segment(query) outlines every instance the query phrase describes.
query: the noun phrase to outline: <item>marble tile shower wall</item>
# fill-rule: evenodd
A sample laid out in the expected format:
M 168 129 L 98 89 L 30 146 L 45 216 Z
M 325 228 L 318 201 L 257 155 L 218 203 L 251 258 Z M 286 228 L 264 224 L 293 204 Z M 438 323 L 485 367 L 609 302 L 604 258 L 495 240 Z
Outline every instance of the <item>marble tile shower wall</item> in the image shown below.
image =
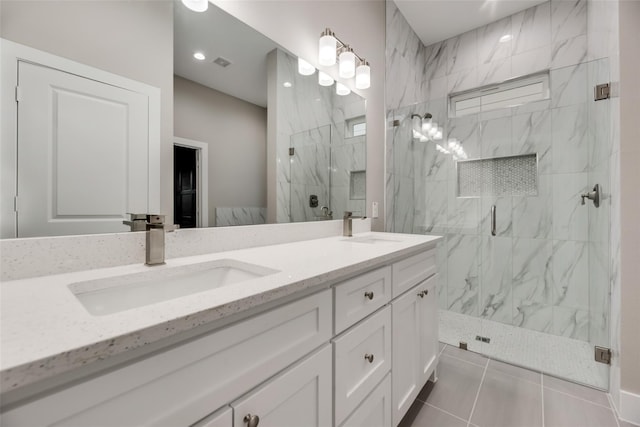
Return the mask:
M 587 0 L 571 1 L 553 0 L 431 46 L 423 46 L 393 2 L 387 1 L 387 227 L 388 231 L 443 234 L 447 237 L 439 249 L 442 277 L 439 298 L 441 308 L 460 313 L 587 341 L 608 343 L 608 320 L 609 198 L 596 210 L 592 204 L 581 206 L 579 195 L 599 182 L 608 196 L 610 143 L 608 102 L 594 103 L 591 97 L 594 84 L 609 81 L 609 62 L 587 50 Z M 421 143 L 411 138 L 411 114 L 430 112 L 444 127 L 444 140 L 458 138 L 470 159 L 538 153 L 538 195 L 531 197 L 456 198 L 456 166 L 451 156 L 437 151 L 434 143 Z M 448 119 L 446 95 L 546 69 L 550 70 L 551 99 L 507 109 Z M 490 236 L 490 206 L 497 206 L 497 237 Z M 502 43 L 498 41 L 503 34 L 512 34 L 512 40 Z
M 297 58 L 277 50 L 277 94 L 278 112 L 277 137 L 277 222 L 323 220 L 321 207 L 326 206 L 334 212 L 334 218 L 341 217 L 343 210 L 365 211 L 365 200 L 350 200 L 349 195 L 349 174 L 352 170 L 365 170 L 366 155 L 365 137 L 346 137 L 345 132 L 347 120 L 366 115 L 365 101 L 357 95 L 337 96 L 333 87 L 324 87 L 317 84 L 317 74 L 302 77 L 297 71 Z M 318 207 L 310 208 L 309 198 L 312 194 L 318 196 Z M 293 84 L 286 89 L 281 84 L 287 81 Z M 289 155 L 289 147 L 295 147 L 294 156 Z

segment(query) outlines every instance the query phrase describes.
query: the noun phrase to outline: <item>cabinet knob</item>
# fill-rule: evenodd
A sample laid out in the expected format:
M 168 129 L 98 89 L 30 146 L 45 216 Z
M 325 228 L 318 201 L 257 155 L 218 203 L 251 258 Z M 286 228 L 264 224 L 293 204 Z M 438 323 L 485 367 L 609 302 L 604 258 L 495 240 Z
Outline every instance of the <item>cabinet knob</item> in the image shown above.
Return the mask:
M 247 425 L 247 427 L 257 427 L 259 424 L 259 420 L 260 422 L 259 416 L 255 415 L 248 414 L 244 417 L 244 421 Z
M 369 298 L 367 299 L 372 300 L 374 297 L 374 292 L 372 291 L 368 291 L 364 293 L 365 298 Z
M 428 290 L 425 290 L 417 294 L 420 298 L 424 298 L 427 294 L 428 296 Z
M 366 354 L 364 355 L 364 359 L 365 359 L 370 363 L 372 363 L 374 359 L 374 355 L 372 354 Z

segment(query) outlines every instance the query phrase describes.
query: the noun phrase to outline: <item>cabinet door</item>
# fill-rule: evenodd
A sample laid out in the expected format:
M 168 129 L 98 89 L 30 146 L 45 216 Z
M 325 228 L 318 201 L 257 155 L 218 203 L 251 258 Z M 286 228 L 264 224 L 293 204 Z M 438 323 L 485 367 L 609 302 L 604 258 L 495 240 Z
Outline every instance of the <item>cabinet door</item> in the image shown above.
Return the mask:
M 340 427 L 391 427 L 392 418 L 391 415 L 391 374 L 389 373 L 385 378 L 371 393 L 349 417 Z
M 425 384 L 433 372 L 437 364 L 438 344 L 438 311 L 437 288 L 438 274 L 430 278 L 418 286 L 418 294 L 425 292 L 419 303 L 420 307 L 419 313 L 420 317 L 419 325 L 420 343 L 420 358 L 419 358 L 421 378 L 421 387 Z
M 421 301 L 413 289 L 392 303 L 392 399 L 393 405 L 392 414 L 394 427 L 398 424 L 416 398 L 420 389 L 419 354 L 420 350 L 419 343 L 419 328 Z
M 334 341 L 334 350 L 335 360 L 334 365 L 335 425 L 340 425 L 348 416 L 382 380 L 391 368 L 391 311 L 388 306 L 378 312 L 349 330 Z
M 332 426 L 332 353 L 330 345 L 325 345 L 322 349 L 250 393 L 244 397 L 231 404 L 234 410 L 234 427 L 256 426 L 263 427 L 311 427 Z

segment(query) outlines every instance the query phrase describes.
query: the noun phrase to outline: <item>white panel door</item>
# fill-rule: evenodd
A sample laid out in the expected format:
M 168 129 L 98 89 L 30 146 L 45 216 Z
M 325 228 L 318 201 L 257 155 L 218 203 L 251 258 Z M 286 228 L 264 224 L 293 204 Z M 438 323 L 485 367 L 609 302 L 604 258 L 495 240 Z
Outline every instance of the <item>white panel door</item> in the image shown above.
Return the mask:
M 18 77 L 20 96 L 18 104 L 18 237 L 97 233 L 129 230 L 122 222 L 127 212 L 148 213 L 149 99 L 146 95 L 36 64 L 18 61 Z

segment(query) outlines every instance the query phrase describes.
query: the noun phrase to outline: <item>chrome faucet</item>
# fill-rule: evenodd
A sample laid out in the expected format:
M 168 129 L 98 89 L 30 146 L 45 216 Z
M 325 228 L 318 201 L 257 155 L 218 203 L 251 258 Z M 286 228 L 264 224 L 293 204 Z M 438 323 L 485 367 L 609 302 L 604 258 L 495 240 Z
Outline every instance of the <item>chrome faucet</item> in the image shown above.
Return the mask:
M 165 233 L 176 230 L 180 226 L 175 224 L 164 224 L 165 215 L 149 214 L 131 214 L 131 221 L 123 221 L 123 223 L 130 226 L 132 231 L 146 231 L 146 259 L 145 264 L 150 266 L 157 265 L 161 265 L 165 263 Z
M 353 212 L 349 211 L 345 211 L 344 213 L 343 220 L 343 236 L 346 237 L 352 237 L 353 233 L 352 232 L 352 219 L 357 218 L 364 219 L 367 217 L 365 216 L 353 216 Z
M 321 206 L 321 210 L 324 218 L 332 219 L 333 214 L 332 210 L 331 212 L 327 206 Z

